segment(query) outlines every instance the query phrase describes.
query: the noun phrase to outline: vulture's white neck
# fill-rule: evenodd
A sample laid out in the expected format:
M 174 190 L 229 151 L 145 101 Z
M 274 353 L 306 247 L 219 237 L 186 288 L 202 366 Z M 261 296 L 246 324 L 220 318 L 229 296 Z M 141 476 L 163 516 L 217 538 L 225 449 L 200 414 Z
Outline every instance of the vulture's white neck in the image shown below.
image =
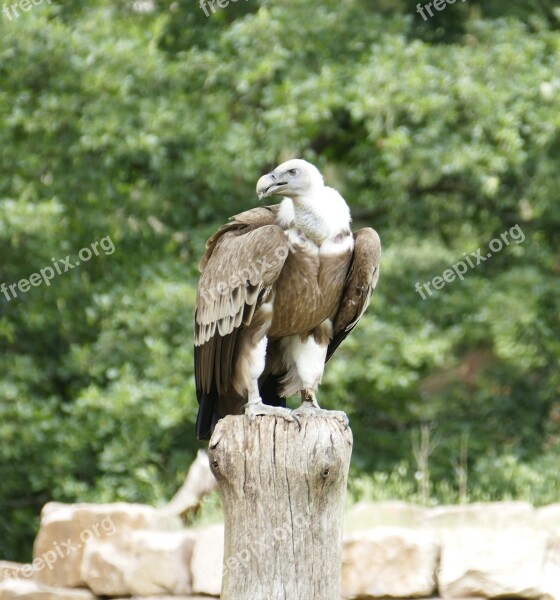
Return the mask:
M 323 185 L 320 189 L 315 189 L 306 195 L 295 199 L 285 198 L 281 203 L 278 215 L 278 222 L 283 227 L 295 226 L 304 233 L 307 237 L 320 244 L 324 241 L 350 230 L 351 217 L 349 208 L 342 196 L 334 189 Z

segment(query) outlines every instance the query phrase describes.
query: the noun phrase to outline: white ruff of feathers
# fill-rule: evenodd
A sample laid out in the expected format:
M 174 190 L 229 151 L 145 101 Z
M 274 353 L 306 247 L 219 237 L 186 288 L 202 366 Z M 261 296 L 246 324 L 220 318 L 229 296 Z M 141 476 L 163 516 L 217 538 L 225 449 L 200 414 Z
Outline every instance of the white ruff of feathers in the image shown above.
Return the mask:
M 331 239 L 342 233 L 347 233 L 350 229 L 351 217 L 349 208 L 342 196 L 333 188 L 325 186 L 322 182 L 314 184 L 311 189 L 306 195 L 295 200 L 284 198 L 280 205 L 277 221 L 280 226 L 284 228 L 295 226 L 300 230 L 310 239 L 321 244 L 324 240 Z

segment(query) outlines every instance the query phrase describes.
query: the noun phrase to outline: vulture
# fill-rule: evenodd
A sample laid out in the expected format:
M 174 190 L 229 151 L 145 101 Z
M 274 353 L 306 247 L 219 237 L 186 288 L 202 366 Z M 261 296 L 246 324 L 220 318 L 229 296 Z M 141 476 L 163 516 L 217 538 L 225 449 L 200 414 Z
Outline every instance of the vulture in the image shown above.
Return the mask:
M 274 415 L 299 424 L 301 416 L 334 417 L 349 425 L 344 412 L 320 409 L 316 396 L 326 363 L 366 310 L 378 280 L 381 249 L 379 236 L 373 228 L 365 227 L 352 234 L 350 209 L 342 196 L 334 189 L 325 185 L 320 170 L 303 159 L 291 159 L 259 179 L 256 188 L 259 200 L 275 196 L 282 197 L 280 204 L 252 208 L 233 217 L 208 240 L 199 268 L 201 273 L 197 290 L 195 314 L 195 379 L 199 408 L 196 425 L 197 439 L 209 439 L 218 420 L 230 414 L 246 414 L 252 422 L 259 415 Z M 300 393 L 302 405 L 294 411 L 286 407 L 286 398 Z

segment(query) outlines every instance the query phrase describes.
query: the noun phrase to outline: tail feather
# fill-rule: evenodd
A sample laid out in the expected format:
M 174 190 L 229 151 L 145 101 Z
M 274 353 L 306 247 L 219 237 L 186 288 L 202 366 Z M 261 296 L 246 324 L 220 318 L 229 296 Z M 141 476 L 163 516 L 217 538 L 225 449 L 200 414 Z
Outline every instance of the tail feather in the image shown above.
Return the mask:
M 198 440 L 209 440 L 218 421 L 226 414 L 238 414 L 242 412 L 240 406 L 246 401 L 233 392 L 220 398 L 214 383 L 210 392 L 205 392 L 197 388 L 197 394 L 199 402 L 199 408 L 196 423 L 196 433 Z M 286 399 L 281 397 L 279 393 L 281 385 L 281 380 L 284 374 L 277 375 L 269 375 L 264 379 L 259 387 L 262 400 L 265 404 L 282 407 L 286 407 Z
M 216 403 L 217 397 L 210 393 L 202 393 L 199 398 L 199 408 L 196 423 L 196 434 L 198 440 L 209 440 L 219 419 Z

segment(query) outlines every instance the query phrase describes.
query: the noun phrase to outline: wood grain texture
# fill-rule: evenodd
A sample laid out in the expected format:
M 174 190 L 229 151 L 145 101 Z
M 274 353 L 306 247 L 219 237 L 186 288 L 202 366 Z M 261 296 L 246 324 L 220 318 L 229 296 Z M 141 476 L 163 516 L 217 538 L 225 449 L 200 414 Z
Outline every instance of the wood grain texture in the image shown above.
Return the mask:
M 301 418 L 301 431 L 297 425 L 275 417 L 259 417 L 251 424 L 246 416 L 229 416 L 219 421 L 210 441 L 209 452 L 210 465 L 217 479 L 225 514 L 225 543 L 222 600 L 340 600 L 343 510 L 352 445 L 352 433 L 333 418 Z

